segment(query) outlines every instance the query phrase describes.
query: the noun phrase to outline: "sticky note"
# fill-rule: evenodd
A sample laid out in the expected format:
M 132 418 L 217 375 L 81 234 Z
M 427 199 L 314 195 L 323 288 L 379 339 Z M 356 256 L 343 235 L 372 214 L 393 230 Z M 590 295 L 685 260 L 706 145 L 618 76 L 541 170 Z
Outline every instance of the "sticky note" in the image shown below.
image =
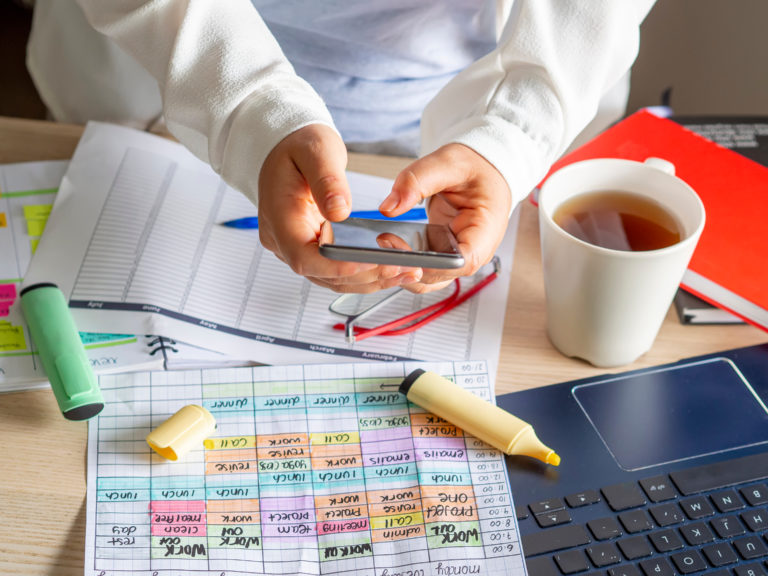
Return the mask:
M 37 248 L 40 241 L 40 238 L 31 238 L 30 241 L 30 248 L 31 254 L 35 253 Z
M 0 228 L 5 227 L 7 227 L 7 220 L 6 213 L 2 212 L 0 212 Z
M 8 283 L 10 284 L 0 284 L 0 300 L 14 300 L 17 296 L 16 284 Z
M 4 300 L 6 301 L 0 301 L 0 317 L 8 317 L 10 313 L 10 309 L 12 304 L 13 304 L 13 301 L 9 300 Z
M 52 210 L 52 204 L 44 204 L 40 205 L 24 205 L 23 210 L 25 220 L 47 220 Z
M 37 237 L 41 236 L 44 230 L 47 220 L 27 220 L 27 231 L 28 235 L 33 237 Z
M 6 352 L 22 350 L 26 350 L 26 345 L 23 328 L 22 326 L 15 326 L 11 324 L 2 323 L 0 326 L 0 352 Z

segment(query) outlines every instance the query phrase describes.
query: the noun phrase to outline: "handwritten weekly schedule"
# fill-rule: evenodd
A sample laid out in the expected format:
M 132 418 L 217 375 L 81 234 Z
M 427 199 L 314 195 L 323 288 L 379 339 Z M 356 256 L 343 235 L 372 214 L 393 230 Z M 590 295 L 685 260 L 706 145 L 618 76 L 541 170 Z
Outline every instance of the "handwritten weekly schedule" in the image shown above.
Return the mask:
M 491 396 L 484 362 L 436 363 L 335 364 L 148 372 L 99 376 L 107 407 L 89 426 L 88 515 L 85 573 L 107 576 L 130 573 L 163 576 L 187 574 L 367 574 L 381 576 L 472 574 L 525 575 L 503 455 L 447 422 L 407 402 L 396 388 L 404 376 L 418 366 L 451 378 L 486 399 Z M 180 408 L 193 402 L 205 406 L 217 418 L 216 434 L 178 463 L 165 460 L 150 450 L 143 437 Z

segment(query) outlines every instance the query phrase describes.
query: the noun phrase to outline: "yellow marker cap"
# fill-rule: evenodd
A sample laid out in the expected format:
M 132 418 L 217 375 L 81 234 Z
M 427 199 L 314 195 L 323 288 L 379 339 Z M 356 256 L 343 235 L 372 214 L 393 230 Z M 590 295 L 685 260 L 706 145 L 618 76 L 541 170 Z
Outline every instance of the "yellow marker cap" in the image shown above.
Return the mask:
M 417 369 L 407 376 L 401 384 L 399 390 L 407 396 L 408 400 L 461 428 L 476 437 L 507 454 L 530 456 L 557 467 L 560 463 L 560 457 L 538 439 L 531 425 L 495 405 L 484 400 L 451 381 L 435 373 Z
M 175 461 L 194 448 L 200 447 L 205 439 L 212 435 L 216 427 L 215 419 L 209 411 L 201 406 L 192 404 L 183 407 L 157 427 L 146 437 L 146 441 L 153 450 L 167 459 Z

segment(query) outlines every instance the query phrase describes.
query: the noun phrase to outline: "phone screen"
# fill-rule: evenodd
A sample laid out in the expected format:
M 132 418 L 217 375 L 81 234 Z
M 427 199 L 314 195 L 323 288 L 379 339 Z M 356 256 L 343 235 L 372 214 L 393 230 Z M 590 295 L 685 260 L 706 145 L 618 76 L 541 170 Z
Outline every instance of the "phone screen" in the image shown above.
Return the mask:
M 363 262 L 436 268 L 460 268 L 464 262 L 453 234 L 447 226 L 426 223 L 399 221 L 349 218 L 341 222 L 324 222 L 319 242 L 321 254 L 331 259 Z

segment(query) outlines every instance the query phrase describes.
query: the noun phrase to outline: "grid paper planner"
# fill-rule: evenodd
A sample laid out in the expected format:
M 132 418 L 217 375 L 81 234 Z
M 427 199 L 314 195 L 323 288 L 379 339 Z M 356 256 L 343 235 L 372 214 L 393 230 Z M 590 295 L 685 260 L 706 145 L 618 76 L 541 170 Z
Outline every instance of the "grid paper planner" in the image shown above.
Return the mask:
M 406 374 L 419 367 L 442 374 L 487 399 L 493 399 L 485 361 L 427 363 L 352 363 L 274 366 L 102 375 L 99 379 L 107 406 L 89 425 L 87 517 L 85 574 L 97 576 L 142 575 L 146 576 L 264 574 L 423 576 L 470 574 L 525 576 L 525 571 L 503 454 L 447 422 L 408 402 L 396 389 Z M 206 407 L 217 418 L 216 434 L 179 461 L 170 462 L 151 451 L 143 438 L 182 406 L 193 403 Z
M 514 224 L 499 251 L 502 262 L 499 278 L 468 302 L 416 331 L 403 336 L 374 338 L 349 345 L 333 325 L 341 319 L 327 309 L 337 294 L 308 282 L 260 245 L 257 230 L 239 230 L 219 225 L 222 221 L 253 214 L 256 209 L 244 195 L 228 187 L 217 174 L 177 144 L 152 135 L 120 127 L 90 123 L 72 161 L 28 277 L 55 281 L 68 299 L 78 325 L 92 331 L 106 330 L 140 334 L 159 334 L 238 357 L 273 364 L 375 360 L 395 361 L 488 358 L 493 375 L 498 357 L 508 288 L 514 243 Z M 349 172 L 355 209 L 375 208 L 391 186 L 390 180 Z M 369 320 L 372 325 L 413 312 L 446 296 L 442 291 L 426 295 L 403 294 Z M 462 280 L 465 290 L 474 281 Z

